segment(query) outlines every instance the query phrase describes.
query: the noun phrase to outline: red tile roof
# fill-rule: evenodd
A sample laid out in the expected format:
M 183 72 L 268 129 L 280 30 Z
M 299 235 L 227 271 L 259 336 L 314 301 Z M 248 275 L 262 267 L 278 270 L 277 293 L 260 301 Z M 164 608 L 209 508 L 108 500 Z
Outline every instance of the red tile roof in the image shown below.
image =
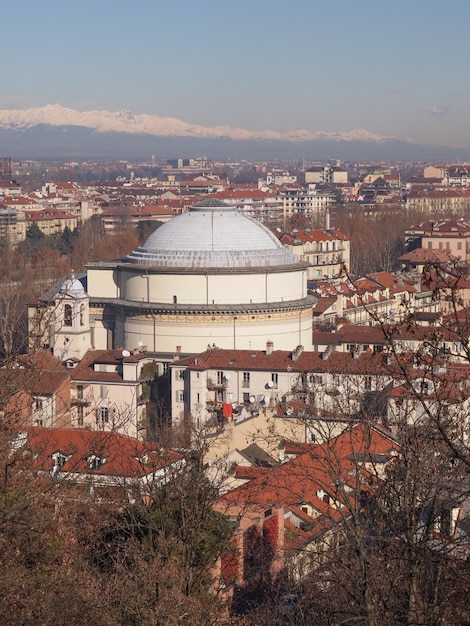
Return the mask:
M 36 467 L 45 471 L 51 471 L 53 464 L 53 454 L 60 453 L 67 458 L 61 469 L 61 473 L 75 473 L 118 477 L 141 478 L 183 458 L 182 454 L 170 450 L 166 451 L 162 450 L 154 443 L 148 443 L 114 432 L 93 431 L 85 429 L 53 429 L 33 428 L 27 431 L 27 440 L 24 447 L 37 456 Z M 90 465 L 90 459 L 93 455 L 105 461 L 94 470 Z
M 351 374 L 376 373 L 384 370 L 384 358 L 380 353 L 374 354 L 365 352 L 355 359 L 349 352 L 332 352 L 327 359 L 323 358 L 321 352 L 303 351 L 295 361 L 292 357 L 292 352 L 275 350 L 268 356 L 265 351 L 239 350 L 231 350 L 215 348 L 198 355 L 174 361 L 174 365 L 186 366 L 190 369 L 200 371 L 211 369 L 231 371 L 249 370 L 274 372 L 279 371 L 306 372 L 334 372 Z
M 269 506 L 279 505 L 285 508 L 301 506 L 302 503 L 309 503 L 318 511 L 334 519 L 339 519 L 343 513 L 322 500 L 319 493 L 323 492 L 339 500 L 342 506 L 347 508 L 348 502 L 342 486 L 349 485 L 354 488 L 359 478 L 365 489 L 375 477 L 371 476 L 358 460 L 383 455 L 384 461 L 389 460 L 400 449 L 397 443 L 386 431 L 360 423 L 345 431 L 337 437 L 323 444 L 304 444 L 298 447 L 298 455 L 291 460 L 268 470 L 260 476 L 224 495 L 222 500 L 228 503 L 239 503 L 262 504 Z

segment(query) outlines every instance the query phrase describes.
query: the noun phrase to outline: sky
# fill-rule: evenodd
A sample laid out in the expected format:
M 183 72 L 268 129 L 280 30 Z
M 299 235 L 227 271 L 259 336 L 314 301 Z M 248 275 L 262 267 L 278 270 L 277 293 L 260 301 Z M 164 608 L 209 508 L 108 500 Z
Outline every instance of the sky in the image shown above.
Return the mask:
M 95 109 L 151 114 L 206 126 L 227 125 L 253 130 L 298 130 L 342 132 L 363 128 L 378 135 L 437 145 L 470 147 L 470 83 L 467 65 L 470 58 L 470 2 L 466 0 L 375 0 L 182 0 L 17 0 L 2 5 L 0 51 L 3 60 L 0 72 L 0 109 L 23 109 L 57 103 L 80 111 Z

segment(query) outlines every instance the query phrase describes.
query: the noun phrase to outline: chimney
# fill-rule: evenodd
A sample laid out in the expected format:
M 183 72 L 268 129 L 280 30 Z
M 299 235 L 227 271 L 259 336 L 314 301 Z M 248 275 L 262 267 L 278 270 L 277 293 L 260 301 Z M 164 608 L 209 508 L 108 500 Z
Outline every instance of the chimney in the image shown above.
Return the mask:
M 272 354 L 273 350 L 273 342 L 270 340 L 269 339 L 266 343 L 266 355 L 269 356 Z
M 298 360 L 304 350 L 304 348 L 302 345 L 298 345 L 292 353 L 291 357 L 294 362 Z

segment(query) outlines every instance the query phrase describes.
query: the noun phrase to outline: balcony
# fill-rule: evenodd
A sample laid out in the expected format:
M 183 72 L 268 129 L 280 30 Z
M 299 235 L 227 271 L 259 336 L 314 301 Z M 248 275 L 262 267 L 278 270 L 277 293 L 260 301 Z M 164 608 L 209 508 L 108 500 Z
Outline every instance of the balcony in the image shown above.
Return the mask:
M 88 406 L 92 403 L 90 401 L 84 398 L 72 397 L 71 400 L 71 405 L 74 406 Z
M 221 381 L 223 382 L 216 381 L 208 377 L 207 382 L 207 389 L 210 390 L 223 389 L 227 389 L 228 385 L 228 381 Z

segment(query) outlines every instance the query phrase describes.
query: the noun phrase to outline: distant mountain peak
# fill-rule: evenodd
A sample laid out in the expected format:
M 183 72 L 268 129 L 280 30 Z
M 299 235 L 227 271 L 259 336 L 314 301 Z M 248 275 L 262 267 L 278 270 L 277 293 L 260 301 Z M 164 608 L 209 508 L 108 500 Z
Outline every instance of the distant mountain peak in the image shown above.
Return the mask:
M 273 140 L 294 142 L 315 141 L 336 141 L 349 142 L 354 141 L 377 142 L 393 139 L 392 137 L 384 137 L 363 129 L 356 129 L 346 132 L 329 132 L 323 131 L 313 132 L 306 130 L 295 130 L 283 133 L 269 130 L 259 131 L 251 131 L 226 125 L 211 127 L 187 123 L 178 119 L 145 114 L 136 115 L 127 110 L 112 112 L 101 110 L 93 110 L 81 112 L 56 104 L 49 104 L 44 106 L 20 110 L 0 110 L 0 129 L 21 131 L 30 129 L 42 124 L 53 127 L 70 126 L 87 128 L 99 133 L 124 133 L 138 135 L 169 137 L 187 137 L 203 139 L 228 138 L 235 140 Z

